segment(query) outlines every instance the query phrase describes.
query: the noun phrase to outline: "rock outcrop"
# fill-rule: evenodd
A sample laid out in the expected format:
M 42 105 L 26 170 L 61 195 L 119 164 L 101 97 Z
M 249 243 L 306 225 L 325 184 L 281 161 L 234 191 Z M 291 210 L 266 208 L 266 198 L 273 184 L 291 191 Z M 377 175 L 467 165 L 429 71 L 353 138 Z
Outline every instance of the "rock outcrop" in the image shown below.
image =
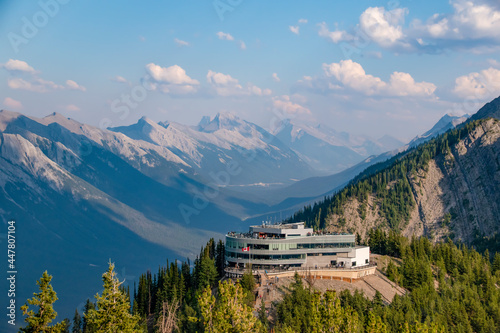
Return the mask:
M 492 118 L 478 124 L 468 136 L 463 138 L 446 152 L 430 160 L 425 168 L 407 177 L 412 191 L 413 208 L 409 220 L 402 225 L 401 232 L 405 235 L 427 236 L 437 241 L 449 237 L 469 243 L 478 237 L 491 236 L 500 232 L 500 121 Z M 379 212 L 378 200 L 374 194 L 370 194 L 366 203 L 361 206 L 357 198 L 350 199 L 344 206 L 342 215 L 330 215 L 325 222 L 328 229 L 338 231 L 357 231 L 364 237 L 367 231 L 374 227 L 380 227 L 387 230 L 390 228 L 385 219 Z M 389 188 L 395 184 L 388 184 Z

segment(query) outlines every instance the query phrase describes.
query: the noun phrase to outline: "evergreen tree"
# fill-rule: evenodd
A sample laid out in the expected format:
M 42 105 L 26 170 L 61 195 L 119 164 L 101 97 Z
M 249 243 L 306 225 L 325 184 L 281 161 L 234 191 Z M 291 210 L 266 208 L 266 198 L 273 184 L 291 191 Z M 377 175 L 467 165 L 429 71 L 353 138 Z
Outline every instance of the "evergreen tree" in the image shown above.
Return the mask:
M 104 288 L 102 295 L 96 294 L 96 309 L 91 309 L 86 315 L 89 324 L 97 328 L 98 332 L 114 333 L 121 332 L 142 332 L 138 325 L 139 317 L 131 315 L 129 300 L 120 288 L 122 282 L 119 281 L 114 270 L 114 264 L 110 262 L 108 270 L 102 275 Z
M 245 294 L 239 283 L 233 284 L 231 281 L 219 282 L 219 291 L 217 299 L 214 297 L 209 287 L 205 288 L 203 292 L 199 297 L 199 304 L 204 323 L 205 332 L 210 333 L 232 333 L 259 332 L 262 328 L 259 320 L 254 316 L 251 308 L 244 304 L 244 298 Z
M 63 329 L 62 327 L 61 333 L 70 333 L 71 322 L 70 321 L 68 318 L 66 318 L 62 321 L 63 327 Z
M 64 328 L 64 323 L 58 323 L 50 327 L 51 322 L 57 317 L 57 313 L 53 308 L 53 303 L 58 299 L 56 293 L 50 283 L 53 277 L 45 271 L 39 281 L 35 283 L 39 286 L 39 292 L 34 294 L 33 298 L 27 300 L 27 303 L 20 307 L 24 316 L 28 316 L 24 320 L 29 324 L 25 327 L 20 329 L 21 332 L 26 332 L 33 333 L 37 332 L 54 333 L 62 332 Z M 36 313 L 32 310 L 29 309 L 29 304 L 38 307 L 38 311 Z
M 248 269 L 243 275 L 240 281 L 241 286 L 243 290 L 246 294 L 245 299 L 245 304 L 249 306 L 253 306 L 254 299 L 255 279 L 250 269 Z
M 496 253 L 495 253 L 493 262 L 491 267 L 492 273 L 492 274 L 496 274 L 496 272 L 500 271 L 500 253 L 498 252 Z
M 88 313 L 95 309 L 95 304 L 88 299 L 87 300 L 84 309 L 82 321 L 82 332 L 85 333 L 95 333 L 98 331 L 97 330 L 93 325 L 88 322 Z
M 75 309 L 75 313 L 73 318 L 73 322 L 72 333 L 83 333 L 82 328 L 82 319 L 78 311 L 78 309 Z

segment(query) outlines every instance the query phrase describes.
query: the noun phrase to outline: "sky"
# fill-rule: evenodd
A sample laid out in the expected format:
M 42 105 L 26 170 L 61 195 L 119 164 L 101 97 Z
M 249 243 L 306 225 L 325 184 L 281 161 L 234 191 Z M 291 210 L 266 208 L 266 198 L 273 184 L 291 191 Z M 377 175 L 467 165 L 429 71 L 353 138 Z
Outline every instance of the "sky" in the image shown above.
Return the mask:
M 103 128 L 132 124 L 143 116 L 159 121 L 174 121 L 195 126 L 203 116 L 213 116 L 220 112 L 229 112 L 272 131 L 277 119 L 291 118 L 299 122 L 328 125 L 336 130 L 377 138 L 387 134 L 406 140 L 426 131 L 446 113 L 460 115 L 474 112 L 485 103 L 500 95 L 500 4 L 497 0 L 381 1 L 301 1 L 221 0 L 105 1 L 51 0 L 29 1 L 0 0 L 0 107 L 32 116 L 41 117 L 57 112 L 76 120 Z

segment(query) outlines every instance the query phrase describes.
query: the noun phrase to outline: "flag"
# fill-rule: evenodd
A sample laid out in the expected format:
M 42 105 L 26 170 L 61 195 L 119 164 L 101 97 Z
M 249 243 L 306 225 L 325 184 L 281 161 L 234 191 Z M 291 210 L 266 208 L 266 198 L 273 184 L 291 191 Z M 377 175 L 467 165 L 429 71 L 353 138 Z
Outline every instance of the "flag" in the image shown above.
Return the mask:
M 250 247 L 248 246 L 243 248 L 242 249 L 243 252 L 248 252 L 250 249 Z

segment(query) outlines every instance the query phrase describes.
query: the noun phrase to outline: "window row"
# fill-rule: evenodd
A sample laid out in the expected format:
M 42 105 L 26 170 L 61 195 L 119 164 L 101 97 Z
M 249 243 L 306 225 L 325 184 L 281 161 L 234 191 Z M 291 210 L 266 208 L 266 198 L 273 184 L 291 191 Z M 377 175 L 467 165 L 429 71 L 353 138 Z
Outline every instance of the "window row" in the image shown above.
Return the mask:
M 295 254 L 273 255 L 264 255 L 252 254 L 251 257 L 252 260 L 280 260 L 301 259 L 305 259 L 306 255 L 304 254 Z M 242 253 L 226 252 L 226 258 L 247 259 L 248 261 L 249 257 L 249 253 Z
M 355 243 L 351 242 L 327 243 L 318 243 L 314 244 L 300 243 L 286 243 L 264 244 L 254 244 L 245 242 L 231 241 L 229 239 L 226 243 L 226 247 L 232 249 L 241 249 L 249 246 L 251 251 L 252 249 L 259 250 L 278 250 L 283 251 L 297 249 L 307 249 L 330 248 L 350 248 L 355 247 Z

